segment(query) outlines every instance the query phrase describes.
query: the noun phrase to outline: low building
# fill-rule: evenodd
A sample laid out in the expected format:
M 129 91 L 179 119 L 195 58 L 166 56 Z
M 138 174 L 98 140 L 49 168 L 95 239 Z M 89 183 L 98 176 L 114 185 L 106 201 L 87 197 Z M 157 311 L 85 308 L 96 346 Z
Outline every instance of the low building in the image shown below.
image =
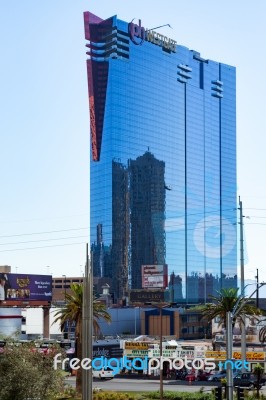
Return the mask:
M 141 318 L 141 333 L 147 335 L 159 335 L 162 325 L 162 335 L 167 336 L 175 336 L 176 339 L 190 340 L 197 339 L 205 339 L 211 337 L 211 325 L 206 318 L 202 318 L 202 313 L 184 309 L 179 307 L 180 308 L 162 308 L 162 322 L 161 320 L 160 309 L 154 308 L 147 310 L 143 310 Z

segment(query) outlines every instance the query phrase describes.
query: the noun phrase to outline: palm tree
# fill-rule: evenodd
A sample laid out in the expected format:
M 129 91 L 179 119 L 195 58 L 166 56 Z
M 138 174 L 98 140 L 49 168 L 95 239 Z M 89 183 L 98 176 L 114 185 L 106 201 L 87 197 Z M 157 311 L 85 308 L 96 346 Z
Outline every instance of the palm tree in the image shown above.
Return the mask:
M 259 363 L 254 367 L 253 372 L 257 379 L 256 380 L 256 384 L 255 384 L 257 392 L 257 398 L 259 398 L 260 391 L 261 379 L 263 375 L 264 371 L 264 369 Z
M 79 283 L 72 283 L 70 287 L 72 293 L 66 293 L 65 298 L 66 302 L 64 307 L 55 313 L 55 318 L 54 323 L 60 321 L 60 326 L 62 332 L 66 322 L 75 322 L 76 348 L 76 355 L 78 359 L 82 359 L 82 316 L 83 294 L 83 285 Z M 111 317 L 106 308 L 105 304 L 97 300 L 95 296 L 93 296 L 93 326 L 94 334 L 99 334 L 100 332 L 99 320 L 102 319 L 107 322 L 111 322 Z M 78 392 L 81 392 L 81 369 L 77 370 L 76 388 Z
M 256 307 L 248 302 L 246 297 L 243 295 L 238 296 L 238 288 L 224 288 L 217 292 L 217 296 L 209 296 L 213 302 L 205 305 L 201 305 L 195 308 L 202 312 L 202 316 L 206 318 L 210 321 L 217 317 L 221 318 L 220 319 L 220 324 L 224 324 L 226 327 L 226 313 L 229 312 L 236 311 L 234 314 L 234 318 L 233 322 L 235 323 L 236 319 L 239 318 L 244 322 L 245 316 L 250 315 L 260 315 L 261 311 Z

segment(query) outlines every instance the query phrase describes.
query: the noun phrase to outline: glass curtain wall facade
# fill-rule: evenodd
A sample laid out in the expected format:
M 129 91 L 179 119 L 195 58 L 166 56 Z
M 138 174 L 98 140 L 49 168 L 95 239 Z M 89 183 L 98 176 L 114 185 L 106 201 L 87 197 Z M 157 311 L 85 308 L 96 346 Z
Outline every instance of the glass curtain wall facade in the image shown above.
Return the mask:
M 237 287 L 237 262 L 236 229 L 237 225 L 236 186 L 236 80 L 234 67 L 202 58 L 199 53 L 177 44 L 173 41 L 141 26 L 141 21 L 130 23 L 120 20 L 116 16 L 103 20 L 87 11 L 84 16 L 88 55 L 87 65 L 91 130 L 91 245 L 94 252 L 94 267 L 95 275 L 102 278 L 112 278 L 112 289 L 116 301 L 126 297 L 129 289 L 141 288 L 141 265 L 168 265 L 169 277 L 169 287 L 173 300 L 182 303 L 195 303 L 207 301 L 209 297 L 222 287 Z

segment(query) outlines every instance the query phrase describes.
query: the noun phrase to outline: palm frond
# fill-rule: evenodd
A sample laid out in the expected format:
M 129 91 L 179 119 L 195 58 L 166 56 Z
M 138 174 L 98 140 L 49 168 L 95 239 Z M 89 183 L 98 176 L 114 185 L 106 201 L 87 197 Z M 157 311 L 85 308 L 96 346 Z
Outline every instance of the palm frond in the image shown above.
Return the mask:
M 76 330 L 76 335 L 81 335 L 82 315 L 83 293 L 83 285 L 79 283 L 72 283 L 70 287 L 71 289 L 71 293 L 66 293 L 65 297 L 66 303 L 64 307 L 56 311 L 54 315 L 55 315 L 54 323 L 60 322 L 60 328 L 62 332 L 67 321 L 71 323 L 75 322 Z M 93 296 L 93 327 L 96 334 L 99 334 L 100 330 L 99 321 L 102 319 L 109 323 L 111 322 L 111 317 L 106 308 L 105 304 L 97 300 L 94 294 Z
M 218 291 L 216 296 L 209 296 L 212 302 L 204 305 L 200 305 L 195 308 L 202 313 L 203 317 L 205 317 L 210 321 L 217 317 L 220 319 L 220 324 L 226 323 L 226 313 L 235 310 L 236 312 L 235 316 L 235 320 L 239 318 L 243 320 L 245 316 L 252 315 L 261 315 L 261 310 L 256 307 L 248 302 L 246 296 L 238 296 L 238 288 L 224 288 Z M 239 312 L 236 310 L 240 310 Z

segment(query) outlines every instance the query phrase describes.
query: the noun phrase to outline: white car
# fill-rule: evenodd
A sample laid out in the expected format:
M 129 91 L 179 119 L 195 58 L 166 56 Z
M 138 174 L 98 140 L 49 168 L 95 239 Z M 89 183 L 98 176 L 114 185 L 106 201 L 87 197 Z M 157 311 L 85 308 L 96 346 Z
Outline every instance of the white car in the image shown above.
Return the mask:
M 113 379 L 115 375 L 115 373 L 114 369 L 110 368 L 111 367 L 107 367 L 99 370 L 93 370 L 93 374 L 92 374 L 94 378 L 105 379 Z

